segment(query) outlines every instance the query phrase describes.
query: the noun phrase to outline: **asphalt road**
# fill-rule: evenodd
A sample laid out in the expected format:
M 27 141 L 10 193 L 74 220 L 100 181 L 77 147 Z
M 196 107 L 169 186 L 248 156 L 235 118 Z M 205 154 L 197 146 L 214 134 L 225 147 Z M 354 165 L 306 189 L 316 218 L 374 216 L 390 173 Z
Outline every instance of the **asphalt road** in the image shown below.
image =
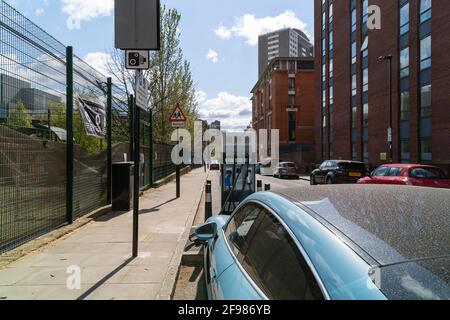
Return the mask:
M 263 182 L 263 189 L 265 184 L 270 184 L 271 186 L 271 190 L 274 191 L 282 189 L 290 188 L 305 187 L 310 185 L 309 181 L 302 180 L 288 179 L 280 179 L 272 177 L 264 176 L 265 177 L 258 175 L 256 180 L 262 180 Z

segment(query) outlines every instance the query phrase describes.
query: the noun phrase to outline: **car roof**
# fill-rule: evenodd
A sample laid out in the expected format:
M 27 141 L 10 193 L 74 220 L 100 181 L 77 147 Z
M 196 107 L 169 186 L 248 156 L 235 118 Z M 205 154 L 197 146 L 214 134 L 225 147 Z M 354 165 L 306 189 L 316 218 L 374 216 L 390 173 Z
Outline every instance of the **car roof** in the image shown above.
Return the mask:
M 411 164 L 386 164 L 384 165 L 379 166 L 382 167 L 392 167 L 408 169 L 415 168 L 428 168 L 439 169 L 438 167 L 429 165 Z
M 353 185 L 333 186 L 309 187 L 279 190 L 275 193 L 306 209 L 320 221 L 346 238 L 366 253 L 380 265 L 385 265 L 418 259 L 450 255 L 450 190 L 400 186 Z
M 332 162 L 342 163 L 355 164 L 362 164 L 366 165 L 364 164 L 366 163 L 358 161 L 344 160 L 327 160 L 323 162 L 329 162 L 327 161 Z

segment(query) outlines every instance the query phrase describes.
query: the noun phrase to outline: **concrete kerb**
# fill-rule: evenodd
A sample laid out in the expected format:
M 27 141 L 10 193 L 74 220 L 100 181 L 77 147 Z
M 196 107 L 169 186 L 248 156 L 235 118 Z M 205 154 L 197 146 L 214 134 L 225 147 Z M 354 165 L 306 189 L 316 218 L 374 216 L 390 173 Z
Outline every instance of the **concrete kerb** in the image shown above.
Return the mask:
M 186 221 L 186 229 L 178 243 L 175 253 L 170 263 L 164 279 L 159 293 L 156 298 L 156 300 L 172 300 L 175 292 L 175 285 L 178 278 L 182 260 L 182 258 L 185 248 L 187 242 L 191 233 L 191 227 L 195 219 L 196 215 L 201 203 L 201 200 L 205 191 L 205 186 L 203 186 Z

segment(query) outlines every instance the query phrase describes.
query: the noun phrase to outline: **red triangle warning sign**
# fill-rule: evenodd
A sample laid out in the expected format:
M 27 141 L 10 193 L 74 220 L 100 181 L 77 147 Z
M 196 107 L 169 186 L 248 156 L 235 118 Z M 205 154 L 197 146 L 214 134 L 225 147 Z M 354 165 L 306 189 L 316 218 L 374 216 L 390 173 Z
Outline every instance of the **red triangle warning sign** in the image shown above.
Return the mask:
M 187 120 L 187 119 L 179 105 L 177 105 L 174 110 L 173 110 L 169 119 L 170 122 L 186 122 Z

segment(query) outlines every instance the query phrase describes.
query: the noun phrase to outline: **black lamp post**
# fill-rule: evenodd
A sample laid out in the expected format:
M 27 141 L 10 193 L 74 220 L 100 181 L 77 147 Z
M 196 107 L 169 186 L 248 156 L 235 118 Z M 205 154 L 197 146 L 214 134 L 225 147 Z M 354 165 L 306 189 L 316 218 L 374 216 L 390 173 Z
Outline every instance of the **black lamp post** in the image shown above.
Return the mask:
M 390 163 L 393 163 L 393 136 L 392 131 L 393 121 L 393 117 L 392 112 L 393 114 L 392 97 L 392 61 L 393 57 L 390 53 L 389 55 L 381 56 L 378 59 L 379 62 L 384 61 L 388 61 L 389 63 L 389 122 L 388 133 L 389 155 L 389 159 Z

